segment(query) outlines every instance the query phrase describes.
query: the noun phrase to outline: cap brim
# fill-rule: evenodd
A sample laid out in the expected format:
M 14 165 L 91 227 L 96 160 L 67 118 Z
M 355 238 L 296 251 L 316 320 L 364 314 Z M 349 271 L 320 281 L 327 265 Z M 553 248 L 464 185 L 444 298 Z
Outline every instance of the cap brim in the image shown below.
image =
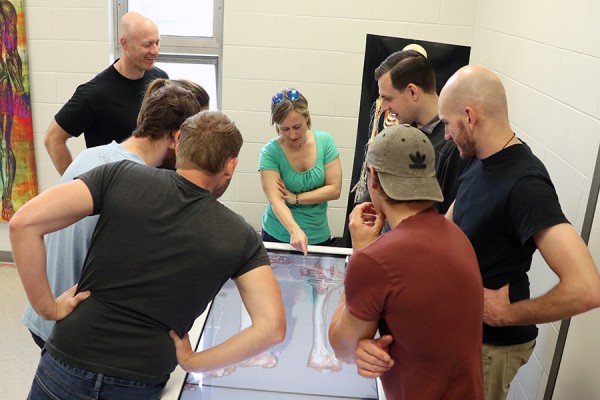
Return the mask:
M 404 178 L 384 173 L 378 172 L 379 179 L 385 193 L 392 199 L 404 201 L 429 200 L 439 202 L 443 202 L 443 195 L 438 182 L 435 176 L 431 177 L 410 177 Z

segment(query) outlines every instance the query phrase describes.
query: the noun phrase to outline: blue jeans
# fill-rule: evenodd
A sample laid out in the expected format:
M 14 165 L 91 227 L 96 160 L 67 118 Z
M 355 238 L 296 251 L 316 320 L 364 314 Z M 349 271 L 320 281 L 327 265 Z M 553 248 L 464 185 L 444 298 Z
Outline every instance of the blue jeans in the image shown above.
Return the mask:
M 43 351 L 28 398 L 32 400 L 50 399 L 55 400 L 104 400 L 116 399 L 139 400 L 160 400 L 166 383 L 158 384 L 148 384 L 140 382 L 106 376 L 101 374 L 72 367 L 52 357 L 47 351 Z

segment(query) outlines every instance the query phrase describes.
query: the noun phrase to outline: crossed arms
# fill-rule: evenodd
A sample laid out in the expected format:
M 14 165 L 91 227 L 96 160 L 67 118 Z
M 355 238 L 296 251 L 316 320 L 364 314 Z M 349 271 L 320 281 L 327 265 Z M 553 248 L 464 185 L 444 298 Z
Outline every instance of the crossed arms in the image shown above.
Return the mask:
M 296 199 L 296 195 L 288 190 L 282 180 L 278 171 L 272 170 L 260 170 L 260 177 L 263 190 L 277 218 L 290 234 L 290 244 L 295 248 L 307 255 L 308 238 L 304 232 L 295 221 L 291 212 L 286 203 L 295 204 Z M 340 161 L 338 157 L 325 165 L 325 184 L 321 187 L 308 192 L 301 193 L 298 197 L 298 204 L 316 204 L 331 200 L 339 199 L 341 191 L 342 174 Z

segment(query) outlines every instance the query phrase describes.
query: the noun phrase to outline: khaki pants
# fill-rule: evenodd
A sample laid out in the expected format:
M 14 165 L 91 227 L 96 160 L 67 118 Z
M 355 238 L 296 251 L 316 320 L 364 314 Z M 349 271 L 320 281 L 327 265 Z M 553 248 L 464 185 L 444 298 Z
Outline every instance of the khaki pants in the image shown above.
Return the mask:
M 532 353 L 535 346 L 535 340 L 521 344 L 505 346 L 500 346 L 483 344 L 483 366 L 484 380 L 485 400 L 506 400 L 510 387 L 512 381 L 521 366 L 527 363 Z

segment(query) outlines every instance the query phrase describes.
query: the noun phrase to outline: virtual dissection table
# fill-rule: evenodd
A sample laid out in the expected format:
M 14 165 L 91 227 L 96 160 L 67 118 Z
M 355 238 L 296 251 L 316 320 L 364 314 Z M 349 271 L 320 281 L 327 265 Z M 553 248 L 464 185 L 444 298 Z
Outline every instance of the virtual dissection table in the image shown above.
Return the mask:
M 346 261 L 351 250 L 346 249 L 311 246 L 308 256 L 292 251 L 289 245 L 273 244 L 265 244 L 269 252 L 272 267 L 282 290 L 287 320 L 287 332 L 284 341 L 277 346 L 244 362 L 204 374 L 187 374 L 180 384 L 179 400 L 214 400 L 230 399 L 259 400 L 378 399 L 377 381 L 363 378 L 358 375 L 354 365 L 342 364 L 334 355 L 327 338 L 328 325 L 339 299 L 342 288 Z M 215 298 L 206 317 L 196 350 L 200 350 L 217 345 L 250 324 L 250 319 L 244 307 L 234 283 L 230 281 L 222 289 Z

